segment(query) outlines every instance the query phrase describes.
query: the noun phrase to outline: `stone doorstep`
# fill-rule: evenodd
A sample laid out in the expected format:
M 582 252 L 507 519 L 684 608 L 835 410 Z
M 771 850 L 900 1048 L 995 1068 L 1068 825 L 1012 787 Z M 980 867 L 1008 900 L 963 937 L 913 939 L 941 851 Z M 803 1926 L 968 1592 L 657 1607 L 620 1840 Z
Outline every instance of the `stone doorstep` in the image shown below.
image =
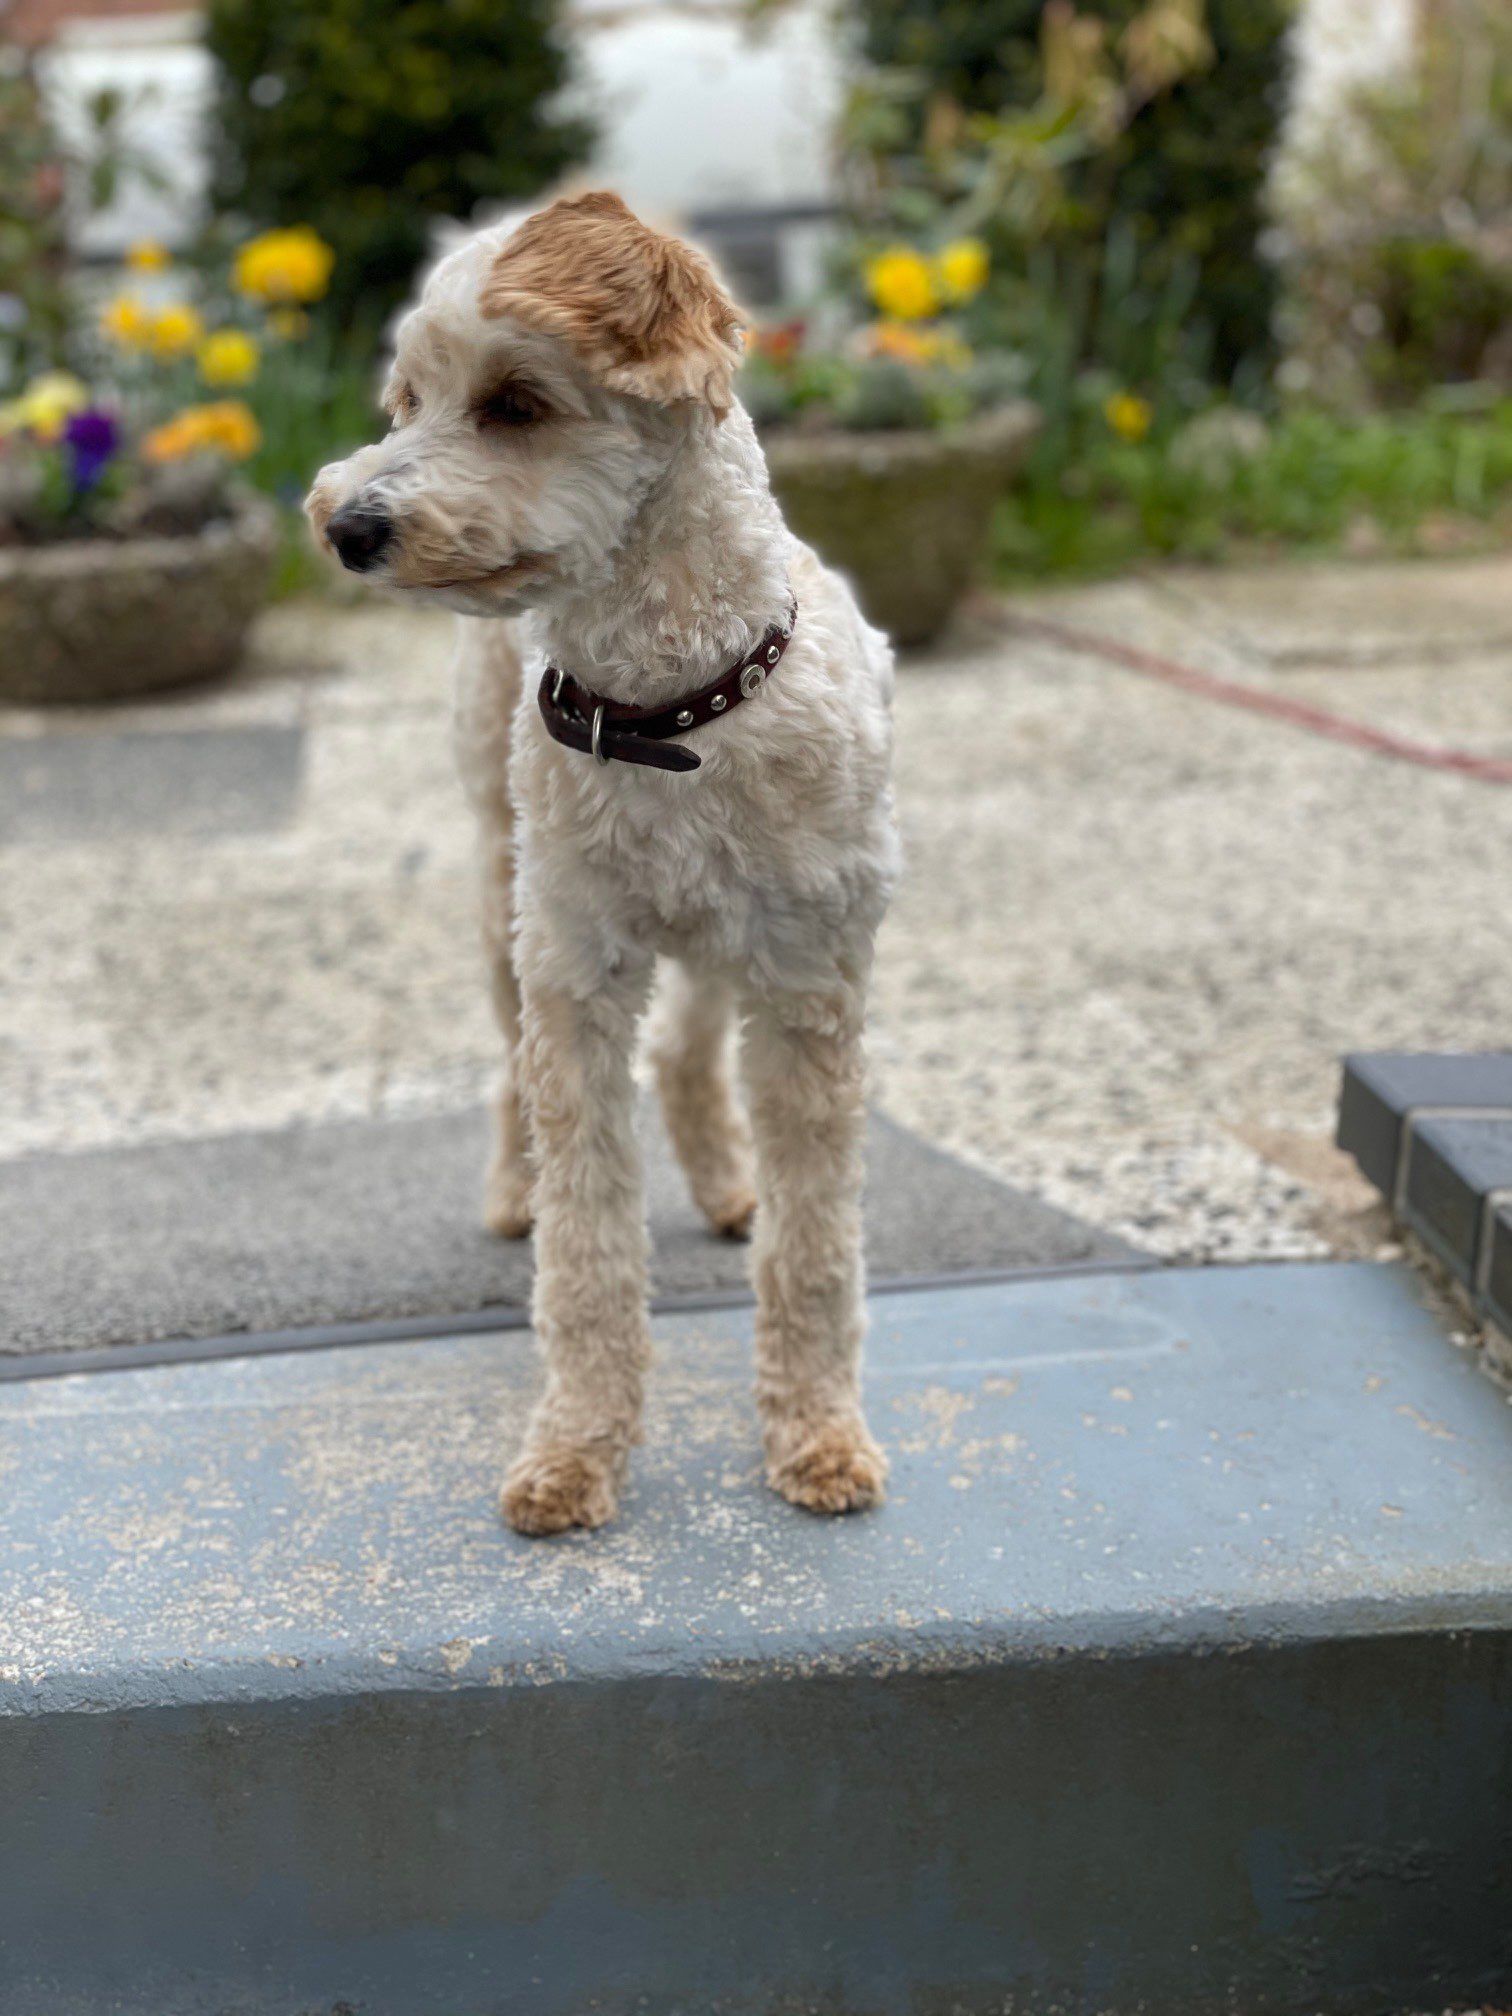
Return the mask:
M 1506 2002 L 1511 1993 L 1512 1413 L 1469 1354 L 1450 1349 L 1406 1267 L 1281 1265 L 942 1287 L 874 1303 L 867 1405 L 894 1464 L 888 1507 L 835 1523 L 794 1512 L 762 1489 L 749 1402 L 749 1311 L 663 1316 L 650 1422 L 618 1523 L 599 1534 L 531 1544 L 504 1530 L 492 1506 L 499 1466 L 537 1383 L 528 1340 L 471 1336 L 17 1382 L 0 1391 L 0 2007 L 6 2016 L 305 2016 L 347 2005 L 367 2016 L 985 2016 L 1005 2010 L 1372 2012 Z

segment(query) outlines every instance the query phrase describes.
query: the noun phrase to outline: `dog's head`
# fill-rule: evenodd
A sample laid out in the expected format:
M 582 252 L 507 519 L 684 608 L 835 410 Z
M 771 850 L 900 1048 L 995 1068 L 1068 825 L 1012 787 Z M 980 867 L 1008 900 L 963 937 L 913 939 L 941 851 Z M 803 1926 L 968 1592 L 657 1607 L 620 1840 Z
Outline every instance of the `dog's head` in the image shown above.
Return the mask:
M 590 582 L 615 550 L 687 428 L 721 419 L 729 408 L 740 349 L 738 314 L 708 262 L 690 246 L 646 226 L 612 193 L 560 199 L 512 229 L 483 231 L 441 261 L 398 328 L 395 355 L 383 396 L 393 427 L 382 440 L 320 470 L 305 505 L 317 537 L 349 568 L 392 586 L 427 592 L 470 614 L 511 614 L 550 594 L 553 584 Z

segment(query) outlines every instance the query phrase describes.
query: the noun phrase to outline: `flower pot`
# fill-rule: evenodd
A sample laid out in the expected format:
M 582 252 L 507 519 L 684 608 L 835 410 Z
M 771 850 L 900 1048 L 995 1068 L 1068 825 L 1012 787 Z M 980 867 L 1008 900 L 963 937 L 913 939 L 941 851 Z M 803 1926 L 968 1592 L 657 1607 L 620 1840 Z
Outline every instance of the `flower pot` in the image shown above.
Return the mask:
M 953 429 L 868 432 L 775 430 L 763 441 L 773 485 L 794 531 L 851 579 L 867 617 L 901 645 L 923 644 L 939 632 L 980 568 L 995 503 L 1021 465 L 1038 427 L 1035 408 L 1021 403 L 992 410 Z
M 277 540 L 276 514 L 260 499 L 240 499 L 232 515 L 187 536 L 157 536 L 0 547 L 0 700 L 32 704 L 106 701 L 172 687 L 225 673 L 237 660 L 249 625 L 266 599 Z

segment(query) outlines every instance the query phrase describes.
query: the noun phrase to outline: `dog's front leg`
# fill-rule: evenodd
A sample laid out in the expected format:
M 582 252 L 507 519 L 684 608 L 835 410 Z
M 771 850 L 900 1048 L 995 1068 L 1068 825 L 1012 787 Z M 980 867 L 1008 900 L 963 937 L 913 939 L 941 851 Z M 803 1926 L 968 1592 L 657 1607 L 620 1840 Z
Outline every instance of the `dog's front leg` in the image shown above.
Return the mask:
M 859 1370 L 864 1314 L 861 1202 L 865 1119 L 862 1039 L 864 1000 L 861 987 L 839 980 L 829 992 L 754 996 L 750 999 L 744 1055 L 757 1157 L 757 1206 L 752 1268 L 756 1294 L 757 1398 L 762 1420 L 769 1483 L 795 1504 L 831 1514 L 863 1508 L 881 1500 L 887 1464 L 867 1428 L 860 1403 Z
M 646 1301 L 646 1238 L 631 1068 L 636 1021 L 649 990 L 650 962 L 604 971 L 590 989 L 539 978 L 527 945 L 524 958 L 522 1063 L 536 1154 L 534 1323 L 546 1356 L 547 1382 L 503 1491 L 502 1511 L 520 1532 L 538 1535 L 601 1525 L 612 1516 L 630 1447 L 637 1438 L 650 1341 Z

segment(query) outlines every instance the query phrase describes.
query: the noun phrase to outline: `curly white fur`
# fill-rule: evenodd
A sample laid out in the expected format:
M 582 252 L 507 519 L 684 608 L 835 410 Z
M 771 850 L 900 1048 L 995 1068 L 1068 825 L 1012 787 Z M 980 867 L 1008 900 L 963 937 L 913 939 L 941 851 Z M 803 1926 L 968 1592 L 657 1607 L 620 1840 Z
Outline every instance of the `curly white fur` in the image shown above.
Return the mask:
M 659 1014 L 653 1049 L 672 1136 L 699 1203 L 719 1230 L 742 1231 L 755 1200 L 758 1393 L 771 1484 L 800 1505 L 837 1512 L 877 1501 L 886 1470 L 860 1409 L 863 1015 L 873 940 L 898 869 L 890 783 L 892 664 L 886 640 L 864 622 L 847 587 L 784 528 L 748 416 L 689 398 L 668 404 L 610 389 L 581 344 L 481 305 L 510 237 L 495 229 L 443 259 L 400 329 L 389 387 L 399 423 L 388 439 L 320 472 L 309 505 L 318 530 L 353 503 L 385 512 L 395 528 L 378 577 L 458 608 L 460 767 L 482 827 L 486 939 L 508 1058 L 485 1216 L 500 1233 L 536 1232 L 535 1324 L 547 1358 L 547 1385 L 505 1486 L 504 1511 L 521 1531 L 544 1534 L 609 1518 L 638 1425 L 649 1346 L 641 1175 L 633 1130 L 632 1045 L 658 955 L 683 969 Z M 798 626 L 780 667 L 760 694 L 690 738 L 703 767 L 685 775 L 592 761 L 549 740 L 534 704 L 541 664 L 551 661 L 612 698 L 662 705 L 712 680 L 784 617 L 794 596 Z M 498 432 L 479 419 L 478 401 L 501 379 L 528 384 L 548 416 Z M 733 1007 L 742 1017 L 749 1132 L 727 1079 L 724 1038 Z

